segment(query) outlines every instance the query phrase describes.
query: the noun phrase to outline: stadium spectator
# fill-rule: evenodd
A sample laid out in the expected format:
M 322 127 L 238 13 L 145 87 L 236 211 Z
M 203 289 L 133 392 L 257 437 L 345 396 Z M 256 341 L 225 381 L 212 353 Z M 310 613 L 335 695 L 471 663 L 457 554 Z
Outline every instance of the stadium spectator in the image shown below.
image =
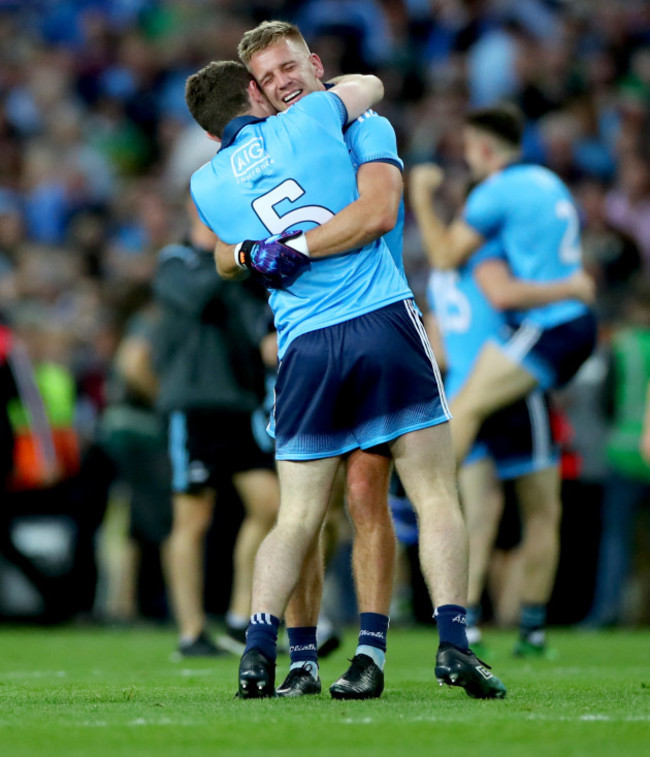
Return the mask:
M 617 320 L 631 281 L 641 270 L 643 263 L 639 247 L 632 236 L 622 230 L 608 220 L 606 210 L 607 194 L 606 185 L 598 179 L 586 179 L 577 184 L 575 196 L 581 219 L 583 263 L 586 271 L 595 279 L 597 290 L 597 295 L 594 308 L 600 320 L 609 323 Z
M 623 231 L 628 233 L 637 243 L 642 253 L 643 266 L 646 273 L 650 272 L 650 169 L 647 159 L 637 152 L 623 154 L 620 159 L 617 183 L 608 195 L 606 207 L 607 217 L 610 222 Z
M 146 612 L 164 617 L 166 613 L 165 603 L 141 590 L 140 581 L 147 558 L 165 568 L 166 544 L 171 527 L 171 473 L 166 449 L 164 424 L 155 410 L 158 384 L 153 365 L 153 353 L 159 314 L 151 301 L 151 293 L 147 287 L 140 291 L 116 353 L 107 388 L 107 406 L 102 414 L 98 431 L 100 443 L 114 462 L 116 478 L 126 489 L 124 493 L 128 511 L 125 531 L 112 550 L 113 559 L 107 561 L 107 585 L 103 615 L 109 621 L 132 622 Z

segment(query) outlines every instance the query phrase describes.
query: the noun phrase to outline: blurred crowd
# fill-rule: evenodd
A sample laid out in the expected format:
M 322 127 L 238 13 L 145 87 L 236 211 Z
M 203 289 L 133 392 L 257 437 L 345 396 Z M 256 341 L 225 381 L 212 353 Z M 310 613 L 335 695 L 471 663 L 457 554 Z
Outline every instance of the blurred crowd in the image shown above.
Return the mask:
M 598 281 L 597 309 L 602 331 L 602 348 L 578 381 L 561 399 L 567 415 L 566 445 L 582 455 L 582 465 L 572 476 L 601 491 L 607 480 L 607 434 L 612 421 L 602 400 L 612 337 L 633 322 L 646 332 L 650 327 L 650 288 L 642 286 L 650 274 L 650 3 L 639 0 L 349 0 L 0 0 L 0 318 L 26 349 L 36 375 L 53 365 L 44 412 L 69 441 L 56 443 L 55 457 L 65 447 L 67 458 L 40 480 L 22 486 L 49 487 L 48 476 L 71 479 L 89 464 L 91 485 L 75 495 L 91 510 L 87 497 L 111 479 L 94 454 L 104 411 L 112 402 L 109 379 L 116 352 L 133 316 L 147 301 L 159 250 L 187 234 L 185 206 L 189 174 L 213 156 L 215 147 L 188 114 L 183 95 L 186 77 L 211 60 L 234 58 L 241 34 L 265 18 L 284 18 L 298 24 L 313 50 L 322 57 L 327 77 L 354 71 L 377 73 L 385 83 L 386 96 L 378 110 L 393 122 L 406 168 L 430 159 L 444 166 L 448 177 L 439 196 L 441 212 L 450 218 L 462 204 L 469 175 L 463 161 L 462 120 L 467 108 L 509 100 L 518 103 L 527 118 L 524 160 L 542 163 L 557 172 L 573 190 L 581 216 L 585 265 Z M 410 282 L 422 305 L 428 269 L 407 197 L 404 255 Z

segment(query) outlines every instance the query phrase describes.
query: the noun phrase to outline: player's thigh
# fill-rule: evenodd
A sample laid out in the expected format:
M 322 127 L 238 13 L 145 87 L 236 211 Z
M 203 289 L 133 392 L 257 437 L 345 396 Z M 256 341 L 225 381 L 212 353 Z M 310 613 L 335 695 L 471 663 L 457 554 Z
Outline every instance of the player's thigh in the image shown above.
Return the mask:
M 551 527 L 555 527 L 559 520 L 561 512 L 561 481 L 559 465 L 555 464 L 544 469 L 532 472 L 515 480 L 515 490 L 524 525 L 533 518 L 542 518 Z
M 274 518 L 277 512 L 279 504 L 279 484 L 275 471 L 264 468 L 260 468 L 236 473 L 232 478 L 233 484 L 242 502 L 246 514 L 264 518 Z
M 203 532 L 208 530 L 211 522 L 214 509 L 215 491 L 207 488 L 195 493 L 187 493 L 177 492 L 173 494 L 173 531 L 177 533 L 183 531 Z
M 340 461 L 339 456 L 321 459 L 298 461 L 281 460 L 276 462 L 280 487 L 280 504 L 277 523 L 282 524 L 302 525 L 308 532 L 313 533 L 320 529 L 329 504 L 336 474 Z
M 432 498 L 457 500 L 456 472 L 449 423 L 445 422 L 405 434 L 396 439 L 390 446 L 396 468 L 408 497 L 417 509 L 421 503 Z
M 468 530 L 469 532 L 480 531 L 485 532 L 496 527 L 503 511 L 504 501 L 501 485 L 497 478 L 493 463 L 488 457 L 472 463 L 462 465 L 458 475 L 458 480 L 461 502 Z
M 534 389 L 537 383 L 535 377 L 500 350 L 496 344 L 488 343 L 481 352 L 469 378 L 451 405 L 452 416 L 460 414 L 468 409 L 477 412 L 483 417 L 519 399 Z

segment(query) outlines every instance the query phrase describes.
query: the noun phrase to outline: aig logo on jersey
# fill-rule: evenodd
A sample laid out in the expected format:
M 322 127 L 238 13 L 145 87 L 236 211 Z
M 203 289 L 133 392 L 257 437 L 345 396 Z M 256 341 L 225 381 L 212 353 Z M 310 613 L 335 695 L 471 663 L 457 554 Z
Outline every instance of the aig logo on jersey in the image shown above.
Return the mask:
M 259 138 L 253 138 L 237 149 L 231 157 L 231 165 L 235 178 L 239 181 L 251 180 L 253 176 L 259 173 L 272 162 L 270 157 L 264 149 L 262 140 Z

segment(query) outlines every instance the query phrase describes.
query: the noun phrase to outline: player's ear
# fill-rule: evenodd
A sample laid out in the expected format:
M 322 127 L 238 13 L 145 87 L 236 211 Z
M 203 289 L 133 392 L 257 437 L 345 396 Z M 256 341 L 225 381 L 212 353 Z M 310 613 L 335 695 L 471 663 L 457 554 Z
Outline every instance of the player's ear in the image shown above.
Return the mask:
M 322 61 L 316 53 L 310 53 L 310 59 L 316 78 L 321 79 L 324 74 L 324 67 Z
M 266 102 L 266 98 L 260 89 L 255 79 L 251 79 L 248 86 L 248 91 L 249 97 L 252 102 L 260 104 Z
M 253 114 L 259 117 L 264 117 L 276 114 L 276 111 L 273 107 L 268 99 L 255 80 L 253 79 L 249 84 L 247 89 L 249 100 Z

